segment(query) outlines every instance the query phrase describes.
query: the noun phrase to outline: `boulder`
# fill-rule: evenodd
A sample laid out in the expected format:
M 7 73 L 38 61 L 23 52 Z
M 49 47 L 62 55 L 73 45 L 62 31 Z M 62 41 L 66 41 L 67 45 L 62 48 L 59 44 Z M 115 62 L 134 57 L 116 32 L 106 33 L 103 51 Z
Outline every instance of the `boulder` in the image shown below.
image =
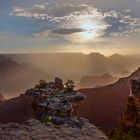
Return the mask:
M 57 77 L 55 79 L 55 83 L 56 87 L 60 89 L 60 90 L 64 88 L 62 79 L 61 79 Z

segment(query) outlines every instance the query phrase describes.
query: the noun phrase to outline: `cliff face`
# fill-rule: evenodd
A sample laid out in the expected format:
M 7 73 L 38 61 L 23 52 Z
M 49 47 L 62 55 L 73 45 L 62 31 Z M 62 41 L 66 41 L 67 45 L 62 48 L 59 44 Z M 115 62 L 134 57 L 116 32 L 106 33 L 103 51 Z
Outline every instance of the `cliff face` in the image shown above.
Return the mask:
M 99 130 L 93 125 L 92 125 L 86 120 L 82 119 L 82 120 L 84 123 L 85 124 L 81 127 L 77 127 L 76 125 L 65 124 L 60 126 L 57 126 L 52 124 L 46 125 L 37 120 L 32 119 L 27 122 L 26 122 L 23 124 L 12 123 L 6 124 L 1 124 L 0 127 L 0 139 L 3 140 L 108 140 L 108 138 Z
M 130 94 L 128 100 L 126 111 L 125 110 L 123 117 L 122 115 L 121 125 L 126 128 L 130 127 L 133 128 L 140 130 L 140 79 L 133 79 L 132 81 L 131 79 L 130 88 Z
M 109 137 L 111 137 L 111 140 L 115 140 L 124 139 L 129 140 L 127 139 L 134 140 L 139 140 L 140 138 L 140 106 L 140 82 L 139 77 L 133 77 L 134 75 L 131 76 L 134 78 L 130 80 L 129 83 L 130 92 L 128 98 L 126 108 L 122 114 L 118 127 L 109 133 Z

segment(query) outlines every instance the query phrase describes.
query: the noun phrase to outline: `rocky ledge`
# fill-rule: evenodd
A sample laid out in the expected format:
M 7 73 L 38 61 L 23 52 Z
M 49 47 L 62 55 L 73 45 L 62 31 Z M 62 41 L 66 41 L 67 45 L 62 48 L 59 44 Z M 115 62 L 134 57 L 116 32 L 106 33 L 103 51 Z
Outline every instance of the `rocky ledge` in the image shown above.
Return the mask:
M 83 122 L 83 125 L 80 127 L 75 124 L 69 124 L 59 125 L 49 124 L 47 125 L 37 120 L 33 119 L 30 120 L 22 124 L 15 123 L 1 124 L 0 127 L 0 140 L 108 140 L 108 138 L 99 130 L 94 125 L 90 124 L 87 120 L 83 119 L 80 120 Z
M 31 103 L 32 111 L 32 119 L 27 121 L 28 122 L 22 122 L 22 124 L 15 123 L 1 124 L 0 127 L 0 140 L 107 140 L 107 137 L 99 130 L 94 126 L 87 121 L 89 120 L 86 120 L 80 117 L 78 109 L 80 105 L 81 101 L 82 101 L 86 98 L 83 94 L 78 92 L 79 91 L 74 90 L 74 82 L 71 80 L 67 80 L 64 84 L 63 81 L 59 78 L 55 78 L 54 82 L 47 82 L 44 80 L 40 80 L 38 84 L 33 88 L 29 89 L 22 95 L 20 96 L 26 96 L 29 101 L 30 97 L 32 99 Z

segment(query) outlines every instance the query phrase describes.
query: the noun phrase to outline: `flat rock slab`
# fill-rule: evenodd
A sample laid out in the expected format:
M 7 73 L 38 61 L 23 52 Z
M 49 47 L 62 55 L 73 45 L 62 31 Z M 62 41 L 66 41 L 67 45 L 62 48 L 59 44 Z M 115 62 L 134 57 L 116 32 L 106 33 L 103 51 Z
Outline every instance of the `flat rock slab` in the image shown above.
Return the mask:
M 6 124 L 1 124 L 0 127 L 0 140 L 108 140 L 108 139 L 98 128 L 91 124 L 87 122 L 86 121 L 82 127 L 83 128 L 72 127 L 67 124 L 62 125 L 58 126 L 52 124 L 48 125 L 46 125 L 37 120 L 32 119 L 27 122 L 23 124 L 12 123 Z

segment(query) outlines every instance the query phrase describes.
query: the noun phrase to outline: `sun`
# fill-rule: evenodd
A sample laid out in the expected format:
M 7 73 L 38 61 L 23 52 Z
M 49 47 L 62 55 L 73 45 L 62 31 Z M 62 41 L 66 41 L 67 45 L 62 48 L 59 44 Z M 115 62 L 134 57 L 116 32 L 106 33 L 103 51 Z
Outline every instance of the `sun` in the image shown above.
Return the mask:
M 104 30 L 107 29 L 108 25 L 108 23 L 107 25 L 104 21 L 96 19 L 97 18 L 90 19 L 92 18 L 88 18 L 85 16 L 83 16 L 82 19 L 77 20 L 79 21 L 74 21 L 72 25 L 73 28 L 76 28 L 81 29 L 81 32 L 77 32 L 69 35 L 65 35 L 64 38 L 69 41 L 71 41 L 75 43 L 82 43 L 97 42 L 100 38 L 103 34 L 104 36 Z
M 80 23 L 80 29 L 81 27 L 84 31 L 80 33 L 81 37 L 88 41 L 89 40 L 91 40 L 98 36 L 98 31 L 100 28 L 100 26 L 98 24 L 91 21 L 85 21 Z
M 81 23 L 80 27 L 81 25 L 81 29 L 82 28 L 88 31 L 92 31 L 92 30 L 97 28 L 95 24 L 90 21 L 86 21 L 86 22 Z

